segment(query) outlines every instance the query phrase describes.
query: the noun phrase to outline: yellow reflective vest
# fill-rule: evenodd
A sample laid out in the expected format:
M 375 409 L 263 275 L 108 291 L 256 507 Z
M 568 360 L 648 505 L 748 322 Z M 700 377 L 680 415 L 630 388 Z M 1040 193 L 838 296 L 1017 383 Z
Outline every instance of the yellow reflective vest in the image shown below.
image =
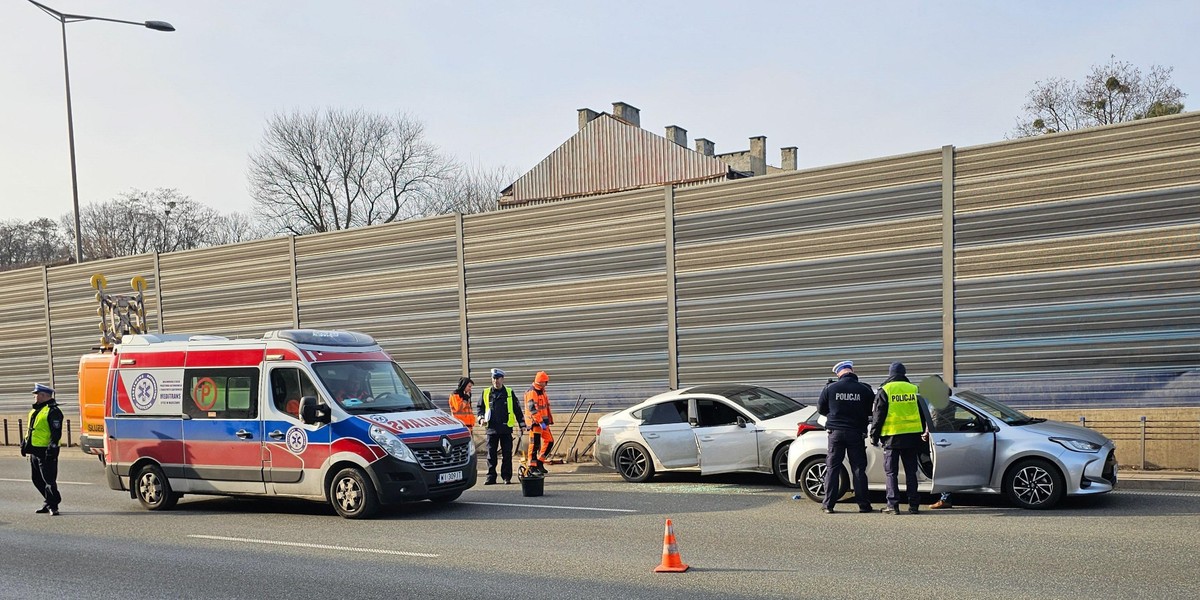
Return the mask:
M 919 433 L 923 431 L 918 403 L 918 387 L 910 382 L 898 381 L 892 381 L 881 386 L 887 394 L 888 402 L 888 411 L 879 435 L 886 437 L 908 433 Z
M 51 403 L 47 403 L 40 407 L 31 409 L 29 415 L 29 434 L 30 445 L 41 448 L 45 448 L 49 446 L 51 442 L 51 433 L 49 421 L 49 415 L 52 409 Z
M 508 415 L 507 424 L 510 428 L 517 426 L 516 416 L 514 410 L 514 395 L 512 389 L 506 387 L 507 393 L 507 405 Z M 485 419 L 489 421 L 491 416 L 490 395 L 494 388 L 490 386 L 484 390 L 483 396 L 483 400 L 485 412 Z

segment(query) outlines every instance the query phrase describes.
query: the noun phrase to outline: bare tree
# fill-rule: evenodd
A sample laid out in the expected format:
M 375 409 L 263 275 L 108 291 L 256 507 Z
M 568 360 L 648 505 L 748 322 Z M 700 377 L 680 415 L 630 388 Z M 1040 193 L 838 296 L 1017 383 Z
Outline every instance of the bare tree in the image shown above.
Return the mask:
M 225 215 L 220 215 L 216 218 L 212 232 L 211 244 L 218 245 L 245 242 L 270 236 L 271 232 L 258 220 L 246 213 L 235 212 Z
M 160 188 L 153 191 L 132 189 L 111 200 L 82 206 L 80 214 L 81 230 L 85 258 L 96 259 L 133 255 L 154 252 L 169 252 L 203 247 L 213 244 L 220 214 L 212 208 L 192 200 L 175 189 Z M 71 215 L 64 215 L 61 220 L 64 230 L 71 231 Z
M 390 117 L 357 110 L 330 109 L 273 116 L 268 122 L 260 148 L 250 157 L 249 182 L 257 213 L 278 231 L 296 234 L 331 231 L 405 219 L 424 214 L 434 186 L 449 174 L 452 165 L 424 135 L 422 123 L 404 115 Z
M 62 233 L 58 225 L 51 219 L 44 217 L 25 222 L 15 220 L 0 222 L 0 270 L 7 270 L 39 265 L 49 265 L 64 264 L 70 261 L 73 247 Z
M 458 166 L 450 176 L 446 178 L 435 187 L 427 207 L 427 215 L 456 213 L 471 214 L 497 210 L 501 191 L 518 178 L 519 174 L 512 168 L 504 166 L 489 169 L 478 164 Z
M 1153 65 L 1145 75 L 1136 66 L 1112 56 L 1107 64 L 1093 66 L 1091 71 L 1081 83 L 1056 77 L 1037 82 L 1033 90 L 1029 92 L 1022 116 L 1012 134 L 1018 138 L 1179 113 L 1184 107 L 1182 100 L 1187 96 L 1170 80 L 1173 68 Z

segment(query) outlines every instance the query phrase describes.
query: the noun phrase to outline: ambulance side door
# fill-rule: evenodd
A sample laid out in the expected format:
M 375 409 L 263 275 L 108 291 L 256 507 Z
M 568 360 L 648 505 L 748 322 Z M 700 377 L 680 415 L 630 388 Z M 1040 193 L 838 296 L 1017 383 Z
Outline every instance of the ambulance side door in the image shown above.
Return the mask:
M 189 481 L 189 489 L 195 493 L 266 493 L 263 475 L 263 427 L 258 408 L 260 370 L 256 367 L 200 367 L 185 369 L 183 408 L 184 475 Z
M 322 467 L 330 455 L 331 427 L 327 424 L 303 424 L 299 418 L 299 403 L 301 398 L 308 396 L 319 397 L 320 393 L 307 372 L 300 363 L 278 363 L 272 365 L 267 373 L 265 392 L 260 403 L 262 411 L 265 434 L 263 457 L 264 461 L 264 477 L 270 492 L 281 495 L 318 497 L 323 495 Z

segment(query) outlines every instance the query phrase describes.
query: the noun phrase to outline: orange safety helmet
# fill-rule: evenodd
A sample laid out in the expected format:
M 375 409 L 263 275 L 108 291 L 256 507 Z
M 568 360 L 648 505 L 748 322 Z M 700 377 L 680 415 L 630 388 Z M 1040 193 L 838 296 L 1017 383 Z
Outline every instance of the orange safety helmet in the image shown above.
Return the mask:
M 534 383 L 539 384 L 545 384 L 549 382 L 549 375 L 543 371 L 539 371 L 535 376 Z

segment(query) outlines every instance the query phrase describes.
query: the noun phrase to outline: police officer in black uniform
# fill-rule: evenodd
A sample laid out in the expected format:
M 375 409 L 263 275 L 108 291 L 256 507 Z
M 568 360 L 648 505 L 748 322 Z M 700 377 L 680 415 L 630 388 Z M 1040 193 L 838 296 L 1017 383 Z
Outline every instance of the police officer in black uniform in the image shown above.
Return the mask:
M 38 383 L 32 388 L 36 398 L 28 417 L 29 428 L 25 436 L 21 441 L 21 455 L 29 457 L 31 466 L 31 480 L 43 497 L 44 505 L 34 512 L 41 514 L 49 513 L 55 516 L 59 515 L 59 506 L 61 499 L 57 486 L 59 446 L 62 433 L 63 415 L 54 398 L 54 390 L 48 386 Z
M 506 484 L 510 484 L 512 475 L 513 428 L 519 426 L 520 436 L 525 434 L 525 422 L 520 400 L 515 398 L 513 390 L 504 385 L 505 373 L 500 369 L 491 369 L 492 386 L 484 390 L 481 401 L 477 408 L 479 420 L 485 427 L 488 450 L 487 459 L 488 470 L 484 485 L 493 485 L 497 483 L 497 463 L 499 457 L 500 467 L 500 476 Z
M 821 393 L 818 404 L 818 412 L 827 417 L 825 428 L 828 432 L 827 456 L 825 480 L 825 494 L 822 506 L 823 513 L 831 514 L 835 512 L 834 507 L 842 492 L 838 487 L 843 460 L 848 456 L 851 468 L 855 498 L 861 513 L 874 512 L 868 497 L 866 467 L 866 443 L 868 420 L 871 413 L 874 394 L 871 387 L 860 382 L 853 369 L 853 361 L 843 360 L 832 368 L 838 380 L 827 385 Z

